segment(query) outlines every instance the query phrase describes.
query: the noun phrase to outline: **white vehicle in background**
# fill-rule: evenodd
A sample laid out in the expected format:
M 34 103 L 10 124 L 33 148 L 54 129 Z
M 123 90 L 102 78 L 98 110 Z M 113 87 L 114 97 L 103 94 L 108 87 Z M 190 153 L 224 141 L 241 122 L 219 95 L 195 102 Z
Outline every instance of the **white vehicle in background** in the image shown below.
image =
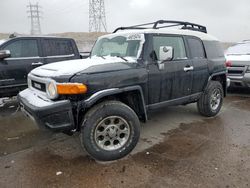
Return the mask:
M 250 89 L 250 40 L 248 40 L 235 44 L 237 45 L 232 46 L 227 50 L 225 55 L 227 60 L 226 64 L 228 69 L 228 78 L 230 78 L 231 82 L 231 86 L 249 87 Z

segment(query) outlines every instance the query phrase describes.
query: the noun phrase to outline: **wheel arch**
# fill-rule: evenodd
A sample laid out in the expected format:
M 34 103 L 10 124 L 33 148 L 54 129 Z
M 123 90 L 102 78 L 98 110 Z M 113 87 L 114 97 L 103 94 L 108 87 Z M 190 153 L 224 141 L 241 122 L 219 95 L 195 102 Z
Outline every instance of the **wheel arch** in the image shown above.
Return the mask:
M 130 86 L 132 87 L 120 88 L 114 88 L 110 89 L 102 90 L 96 93 L 91 96 L 86 100 L 82 102 L 84 109 L 88 110 L 94 105 L 106 100 L 118 100 L 129 106 L 129 107 L 133 109 L 141 121 L 146 122 L 148 118 L 147 117 L 146 105 L 145 104 L 143 92 L 141 87 L 139 86 Z
M 206 87 L 208 87 L 209 83 L 212 81 L 219 81 L 222 85 L 224 93 L 224 97 L 226 97 L 227 93 L 227 75 L 226 71 L 221 72 L 215 73 L 213 74 L 209 77 L 208 82 Z

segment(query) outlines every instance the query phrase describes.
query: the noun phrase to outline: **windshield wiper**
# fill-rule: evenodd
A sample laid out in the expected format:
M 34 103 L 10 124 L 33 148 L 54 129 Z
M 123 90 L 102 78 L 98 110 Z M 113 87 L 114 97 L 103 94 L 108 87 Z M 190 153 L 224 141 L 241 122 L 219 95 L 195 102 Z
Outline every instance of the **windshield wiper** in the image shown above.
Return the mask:
M 129 61 L 125 58 L 121 56 L 114 56 L 120 58 L 127 62 Z

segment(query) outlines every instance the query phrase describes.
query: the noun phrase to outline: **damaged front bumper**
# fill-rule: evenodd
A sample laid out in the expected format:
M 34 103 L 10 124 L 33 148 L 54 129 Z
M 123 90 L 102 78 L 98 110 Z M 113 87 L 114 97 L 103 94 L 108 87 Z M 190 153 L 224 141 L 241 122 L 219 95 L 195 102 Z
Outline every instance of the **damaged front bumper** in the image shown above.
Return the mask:
M 21 107 L 22 111 L 32 119 L 36 121 L 39 126 L 39 127 L 43 128 L 45 127 L 55 131 L 68 131 L 73 130 L 75 126 L 74 119 L 72 111 L 72 105 L 70 101 L 69 100 L 57 101 L 52 101 L 43 96 L 38 94 L 29 88 L 19 93 L 17 97 Z

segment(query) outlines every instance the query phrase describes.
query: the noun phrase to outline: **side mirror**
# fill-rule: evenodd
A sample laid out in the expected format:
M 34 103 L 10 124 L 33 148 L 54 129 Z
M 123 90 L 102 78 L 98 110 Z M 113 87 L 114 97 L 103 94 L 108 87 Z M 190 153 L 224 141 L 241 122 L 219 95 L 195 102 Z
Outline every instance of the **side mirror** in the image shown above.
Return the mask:
M 174 57 L 174 51 L 173 47 L 169 46 L 161 46 L 159 50 L 159 57 L 158 59 L 161 63 L 165 61 L 171 61 Z
M 10 51 L 8 50 L 0 50 L 0 59 L 4 59 L 10 57 L 11 55 Z

